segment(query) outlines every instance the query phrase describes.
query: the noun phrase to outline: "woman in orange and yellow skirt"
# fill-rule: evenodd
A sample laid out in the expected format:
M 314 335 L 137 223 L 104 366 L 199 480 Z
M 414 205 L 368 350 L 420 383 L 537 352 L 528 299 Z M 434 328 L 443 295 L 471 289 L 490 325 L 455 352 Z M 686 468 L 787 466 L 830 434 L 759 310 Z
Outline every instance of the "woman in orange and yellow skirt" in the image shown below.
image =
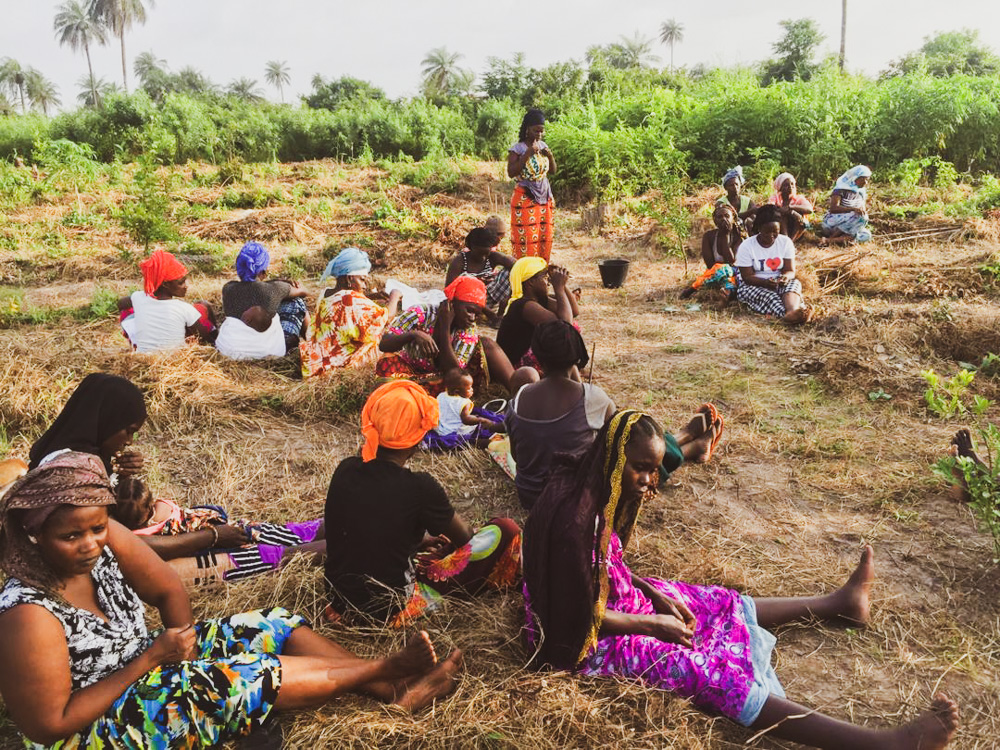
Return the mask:
M 517 180 L 511 203 L 511 238 L 515 259 L 530 256 L 539 256 L 549 262 L 553 238 L 554 202 L 547 175 L 556 173 L 556 164 L 549 146 L 543 141 L 545 118 L 541 110 L 533 108 L 528 111 L 521 124 L 518 142 L 509 148 L 507 170 L 508 176 Z

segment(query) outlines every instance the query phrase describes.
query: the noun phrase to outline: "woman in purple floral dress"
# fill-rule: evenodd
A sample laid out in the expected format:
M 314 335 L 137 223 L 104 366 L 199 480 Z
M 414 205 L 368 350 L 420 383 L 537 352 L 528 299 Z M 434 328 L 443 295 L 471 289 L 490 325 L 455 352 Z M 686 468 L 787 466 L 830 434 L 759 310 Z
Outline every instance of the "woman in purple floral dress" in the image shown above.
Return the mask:
M 779 738 L 821 748 L 880 748 L 929 750 L 946 747 L 958 725 L 957 705 L 939 694 L 930 709 L 907 724 L 881 731 L 834 719 L 786 700 L 770 661 L 776 638 L 763 628 L 811 618 L 865 625 L 869 615 L 869 591 L 874 575 L 871 547 L 865 547 L 859 566 L 841 590 L 814 598 L 751 598 L 722 587 L 640 578 L 631 573 L 623 559 L 644 498 L 654 495 L 665 447 L 662 430 L 651 417 L 632 410 L 615 413 L 586 456 L 562 457 L 525 525 L 523 540 L 524 591 L 526 607 L 526 634 L 536 665 L 571 670 L 582 675 L 631 677 L 686 698 L 702 709 Z

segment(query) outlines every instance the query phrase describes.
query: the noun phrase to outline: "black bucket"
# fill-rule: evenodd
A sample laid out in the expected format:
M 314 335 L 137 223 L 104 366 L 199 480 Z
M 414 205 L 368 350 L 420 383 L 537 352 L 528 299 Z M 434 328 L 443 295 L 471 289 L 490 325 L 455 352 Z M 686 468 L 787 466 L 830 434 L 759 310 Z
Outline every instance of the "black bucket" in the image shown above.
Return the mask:
M 610 259 L 599 261 L 598 265 L 603 285 L 606 288 L 617 288 L 622 287 L 627 277 L 630 263 L 630 260 L 620 259 Z

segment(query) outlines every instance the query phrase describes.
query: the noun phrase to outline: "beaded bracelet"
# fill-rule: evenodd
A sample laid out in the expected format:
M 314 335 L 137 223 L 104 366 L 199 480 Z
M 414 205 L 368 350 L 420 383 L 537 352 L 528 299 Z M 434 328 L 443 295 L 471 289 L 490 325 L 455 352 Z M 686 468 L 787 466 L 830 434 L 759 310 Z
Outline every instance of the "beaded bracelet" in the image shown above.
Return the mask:
M 215 548 L 218 543 L 219 539 L 219 535 L 218 530 L 216 525 L 211 525 L 210 529 L 213 534 L 213 539 L 211 545 L 210 543 L 210 548 Z

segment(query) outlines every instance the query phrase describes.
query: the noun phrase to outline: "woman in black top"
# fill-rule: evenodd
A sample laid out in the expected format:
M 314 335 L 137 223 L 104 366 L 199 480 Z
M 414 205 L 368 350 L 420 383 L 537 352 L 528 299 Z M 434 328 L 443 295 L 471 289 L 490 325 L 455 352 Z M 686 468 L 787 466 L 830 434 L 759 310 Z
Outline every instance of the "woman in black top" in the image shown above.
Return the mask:
M 567 285 L 569 273 L 565 268 L 547 264 L 541 258 L 527 257 L 517 261 L 511 271 L 512 297 L 498 330 L 497 342 L 515 368 L 522 366 L 530 366 L 540 370 L 540 365 L 530 351 L 532 336 L 537 325 L 557 319 L 572 323 L 578 312 L 575 295 L 568 290 Z M 549 283 L 554 295 L 549 296 Z

